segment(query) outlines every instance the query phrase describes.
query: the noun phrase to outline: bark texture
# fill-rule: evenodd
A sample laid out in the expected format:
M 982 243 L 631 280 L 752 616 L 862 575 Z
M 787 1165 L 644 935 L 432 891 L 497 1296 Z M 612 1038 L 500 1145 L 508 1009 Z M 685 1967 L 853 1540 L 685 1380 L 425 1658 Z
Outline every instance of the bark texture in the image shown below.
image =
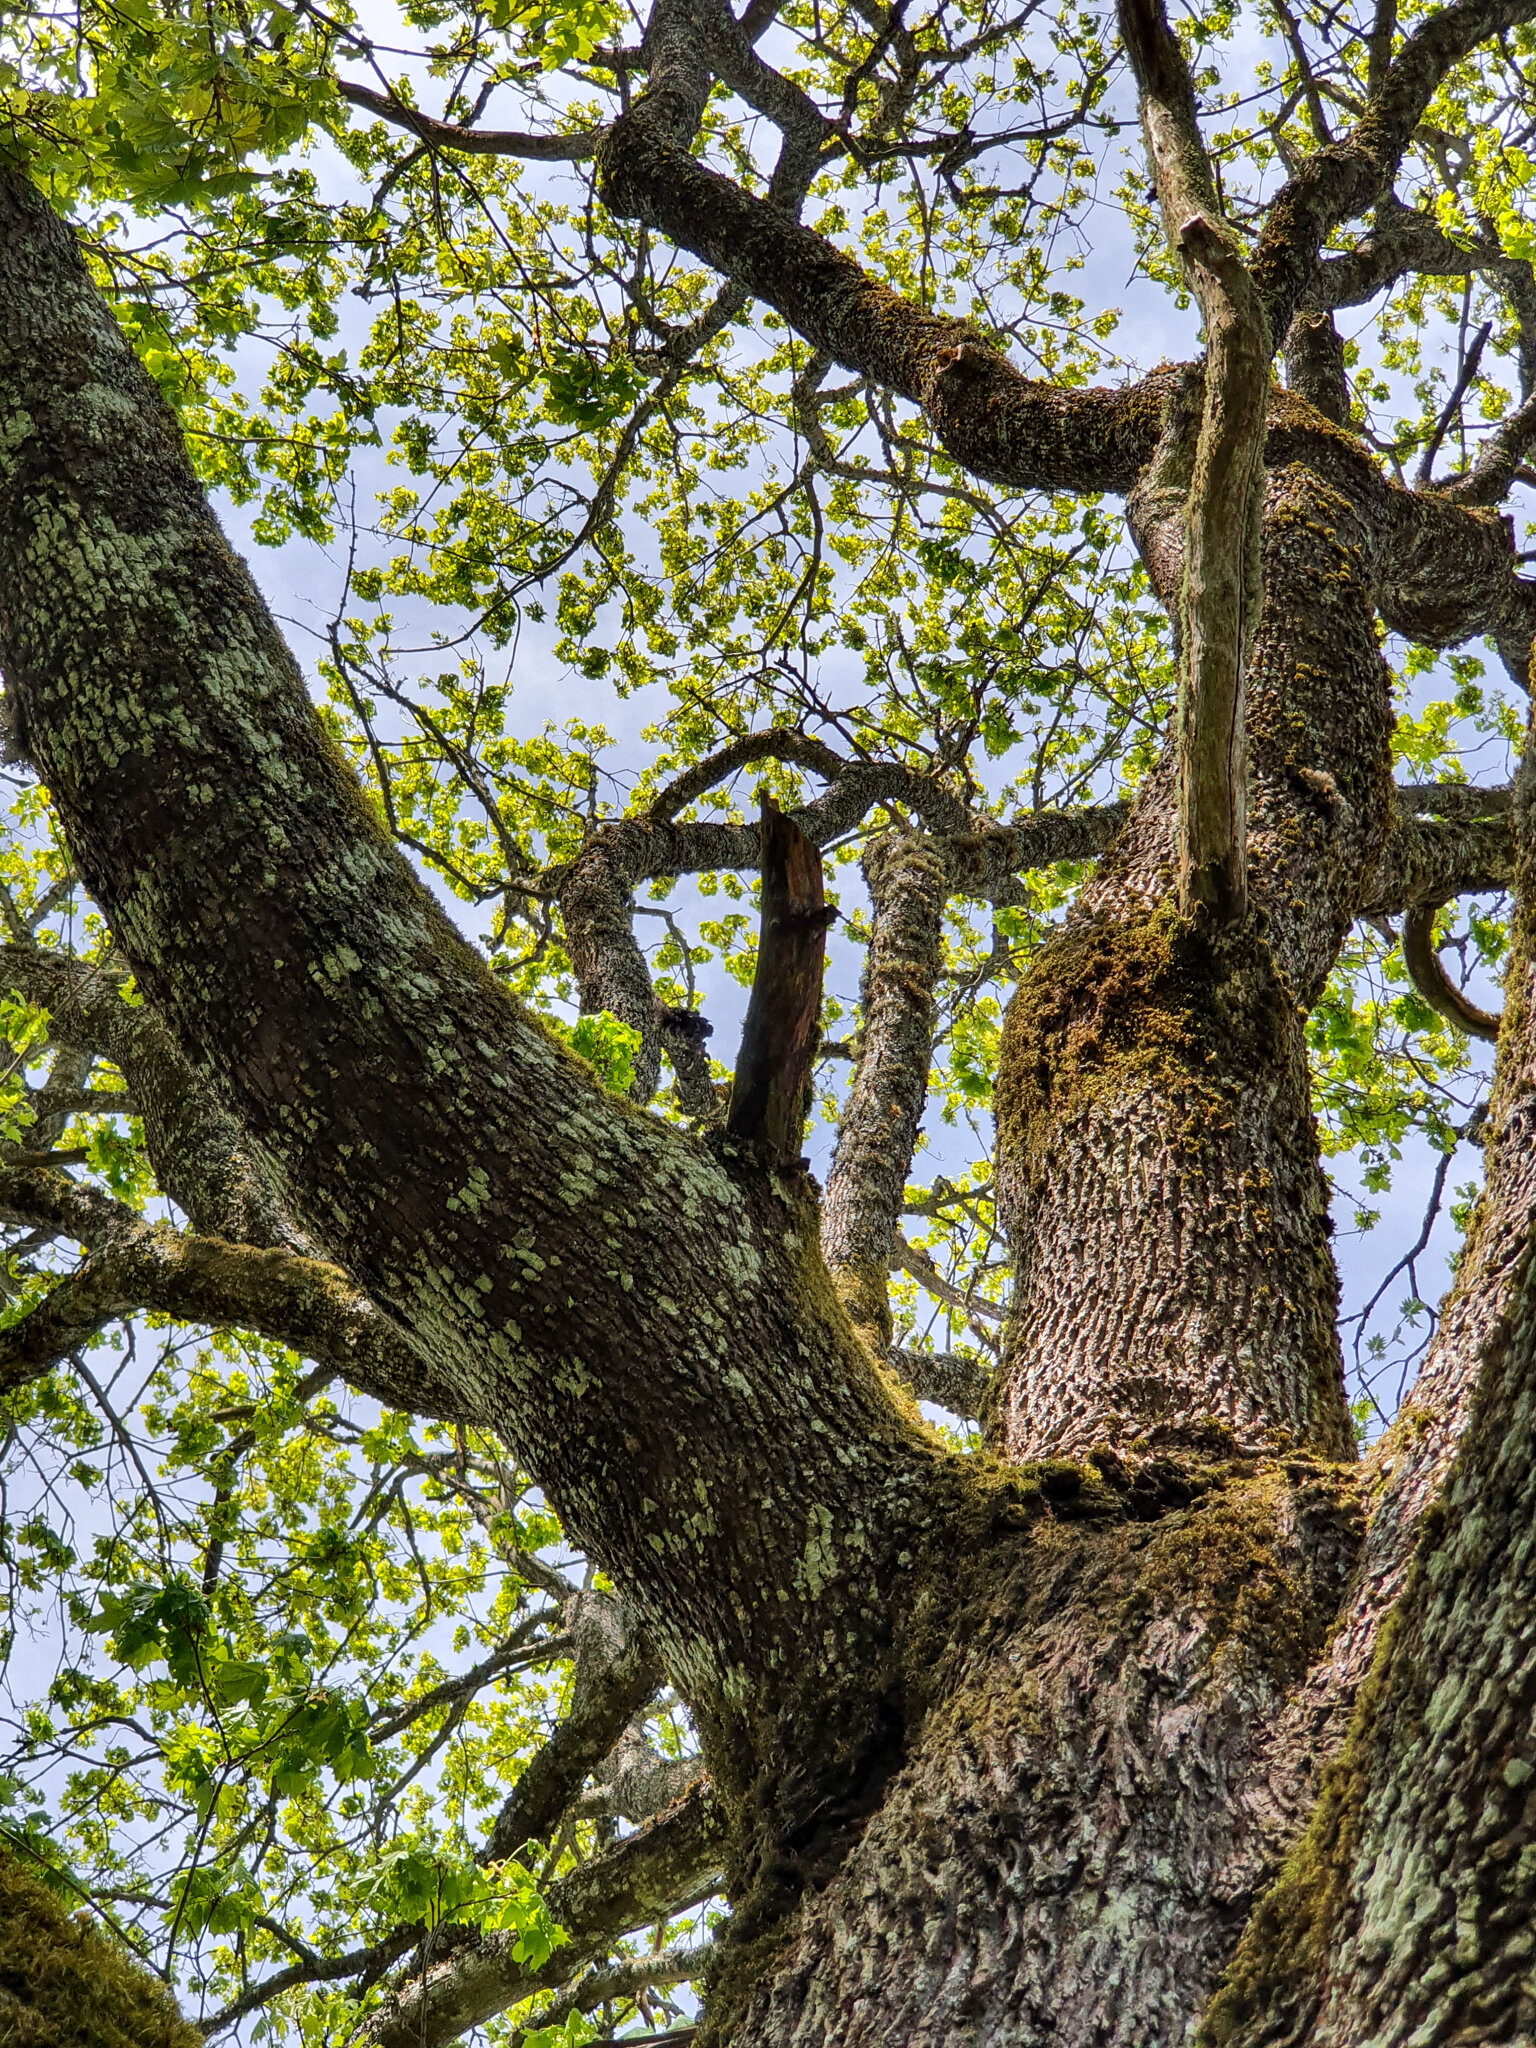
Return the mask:
M 1209 1470 L 1192 1482 L 1202 1496 L 1149 1524 L 1042 1522 L 1022 1539 L 953 1563 L 971 1593 L 953 1628 L 945 1615 L 931 1647 L 933 1702 L 905 1761 L 841 1872 L 815 1896 L 771 1970 L 760 1960 L 738 2038 L 771 2045 L 920 2043 L 922 2048 L 1091 2048 L 1108 2041 L 1164 2048 L 1180 2042 L 1234 1940 L 1265 1862 L 1263 1841 L 1237 1797 L 1277 1707 L 1324 1637 L 1353 1558 L 1358 1525 L 1347 1481 L 1321 1467 Z
M 712 0 L 661 0 L 645 36 L 645 88 L 606 134 L 565 138 L 565 155 L 595 153 L 605 200 L 722 272 L 721 305 L 758 294 L 817 352 L 913 403 L 960 464 L 1014 488 L 1126 493 L 1133 534 L 1198 678 L 1176 739 L 1133 803 L 978 827 L 947 772 L 846 760 L 804 734 L 747 735 L 525 886 L 560 903 L 582 997 L 640 1030 L 635 1104 L 617 1104 L 496 985 L 404 868 L 314 716 L 292 660 L 196 489 L 171 421 L 90 284 L 68 234 L 19 175 L 0 174 L 0 653 L 18 733 L 48 784 L 79 867 L 161 1022 L 132 1028 L 87 989 L 59 1086 L 79 1088 L 99 1047 L 128 1074 L 193 1233 L 173 1240 L 45 1170 L 5 1169 L 0 1211 L 78 1229 L 87 1263 L 11 1333 L 0 1368 L 27 1374 L 134 1301 L 201 1316 L 215 1300 L 410 1405 L 497 1430 L 635 1608 L 581 1613 L 575 1707 L 492 1831 L 498 1854 L 575 1809 L 625 1814 L 682 1794 L 550 1900 L 579 1938 L 534 1973 L 496 1936 L 423 1949 L 369 2035 L 377 2048 L 438 2043 L 538 1992 L 552 2016 L 613 1937 L 726 1881 L 736 1912 L 715 1956 L 700 2041 L 782 2048 L 1186 2048 L 1202 2018 L 1210 2041 L 1432 2044 L 1528 2036 L 1530 1895 L 1533 1326 L 1516 1302 L 1534 1203 L 1528 927 L 1501 1044 L 1488 1196 L 1419 1397 L 1383 1451 L 1356 1467 L 1335 1335 L 1336 1288 L 1301 1030 L 1351 921 L 1510 876 L 1511 822 L 1489 799 L 1392 791 L 1380 622 L 1438 647 L 1486 633 L 1524 677 L 1536 604 L 1493 503 L 1525 447 L 1517 418 L 1454 486 L 1410 493 L 1389 482 L 1350 432 L 1321 316 L 1414 252 L 1465 276 L 1469 255 L 1390 200 L 1395 163 L 1450 63 L 1536 11 L 1535 0 L 1454 0 L 1386 49 L 1354 127 L 1297 168 L 1270 207 L 1246 269 L 1220 231 L 1190 84 L 1159 12 L 1139 61 L 1154 169 L 1215 327 L 1206 364 L 1167 367 L 1123 391 L 1065 391 L 1024 378 L 983 335 L 892 293 L 795 218 L 812 168 L 843 139 Z M 805 860 L 883 803 L 908 821 L 870 846 L 873 922 L 859 1063 L 824 1214 L 794 1162 L 792 1114 L 690 1138 L 641 1113 L 669 1054 L 685 1109 L 714 1115 L 701 1021 L 660 1009 L 630 919 L 641 881 L 716 868 L 772 870 L 756 831 L 685 816 L 724 777 L 771 757 L 823 780 L 787 835 Z M 950 1459 L 886 1369 L 890 1270 L 924 1093 L 947 897 L 1016 903 L 1032 863 L 1099 856 L 1098 870 L 1011 1000 L 997 1094 L 997 1189 L 1017 1268 L 1005 1360 L 995 1381 L 954 1367 L 957 1398 L 983 1399 L 995 1457 Z M 766 197 L 751 196 L 692 153 L 715 80 L 778 123 L 787 145 Z M 664 1667 L 699 1719 L 710 1783 L 684 1787 L 642 1750 L 634 1722 Z M 1318 264 L 1333 227 L 1375 204 L 1372 235 Z M 1268 387 L 1268 340 L 1286 333 L 1301 395 Z M 12 985 L 46 1002 L 51 966 L 17 948 Z M 785 1042 L 803 1056 L 816 1015 L 802 973 Z M 409 1955 L 409 1929 L 361 1960 L 377 1972 Z
M 881 1356 L 892 1341 L 888 1288 L 896 1231 L 928 1089 L 948 873 L 941 850 L 922 838 L 890 835 L 875 840 L 864 857 L 864 869 L 873 907 L 862 989 L 862 1039 L 823 1204 L 821 1241 L 824 1257 L 852 1321 Z
M 1151 777 L 1126 830 L 1010 1005 L 998 1085 L 998 1187 L 1018 1266 L 1008 1360 L 997 1398 L 997 1435 L 1010 1454 L 1080 1455 L 1101 1441 L 1124 1444 L 1149 1431 L 1173 1441 L 1215 1423 L 1252 1447 L 1287 1444 L 1346 1459 L 1352 1447 L 1335 1326 L 1336 1286 L 1301 1028 L 1386 843 L 1391 814 L 1389 686 L 1365 590 L 1368 530 L 1343 495 L 1297 464 L 1269 474 L 1263 518 L 1265 589 L 1252 663 L 1250 871 L 1264 936 L 1251 927 L 1212 943 L 1168 904 L 1175 857 L 1175 766 Z M 1177 601 L 1179 565 L 1156 502 L 1143 509 L 1143 548 L 1164 601 Z
M 878 1738 L 881 1663 L 894 1583 L 951 1518 L 969 1482 L 897 1404 L 838 1309 L 816 1251 L 816 1210 L 804 1184 L 683 1138 L 612 1099 L 500 990 L 403 866 L 314 717 L 297 670 L 192 480 L 170 418 L 88 280 L 67 232 L 20 178 L 0 180 L 0 378 L 19 401 L 0 464 L 0 653 L 22 725 L 90 885 L 146 989 L 188 1053 L 219 1079 L 306 1228 L 456 1383 L 462 1416 L 498 1430 L 553 1496 L 573 1533 L 632 1591 L 672 1674 L 700 1708 L 721 1788 L 764 1787 L 756 1820 L 773 1835 L 784 1796 L 820 1806 L 818 1790 L 777 1781 L 772 1723 L 812 1696 L 822 1752 L 843 1772 Z
M 1536 2022 L 1531 1976 L 1536 1760 L 1531 1719 L 1536 1680 L 1531 1614 L 1536 1568 L 1536 1497 L 1529 1458 L 1536 1376 L 1529 1228 L 1536 1204 L 1530 1122 L 1536 1044 L 1530 900 L 1532 791 L 1529 756 L 1518 789 L 1522 908 L 1488 1133 L 1489 1179 L 1429 1361 L 1377 1460 L 1380 1486 L 1356 1596 L 1326 1666 L 1312 1677 L 1314 1699 L 1328 1677 L 1351 1718 L 1310 1823 L 1246 1933 L 1201 2037 L 1213 2043 L 1385 2044 L 1525 2041 Z

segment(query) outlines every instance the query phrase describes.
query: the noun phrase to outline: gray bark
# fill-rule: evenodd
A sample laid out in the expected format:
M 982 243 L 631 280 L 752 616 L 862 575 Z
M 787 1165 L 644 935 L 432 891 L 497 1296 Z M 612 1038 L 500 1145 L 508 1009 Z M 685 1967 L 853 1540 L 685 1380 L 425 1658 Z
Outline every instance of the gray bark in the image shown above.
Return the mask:
M 1427 900 L 1428 874 L 1507 874 L 1507 833 L 1477 813 L 1404 823 L 1391 790 L 1378 619 L 1439 646 L 1488 632 L 1523 673 L 1536 606 L 1503 527 L 1451 493 L 1404 493 L 1304 399 L 1268 393 L 1262 610 L 1248 679 L 1250 920 L 1218 935 L 1176 909 L 1177 761 L 1166 760 L 1131 807 L 980 830 L 944 780 L 798 752 L 828 786 L 799 816 L 856 821 L 899 795 L 919 817 L 870 967 L 866 1050 L 826 1228 L 860 1270 L 893 1217 L 915 1130 L 944 888 L 1007 901 L 1027 860 L 1103 855 L 1077 909 L 1014 995 L 999 1091 L 998 1183 L 1019 1266 L 1007 1360 L 991 1403 L 998 1460 L 952 1460 L 915 1422 L 837 1300 L 805 1179 L 721 1138 L 686 1138 L 607 1096 L 495 984 L 404 869 L 315 720 L 293 662 L 198 494 L 169 419 L 40 198 L 10 172 L 0 178 L 0 646 L 8 693 L 80 868 L 166 1029 L 297 1226 L 336 1259 L 465 1420 L 499 1432 L 624 1591 L 699 1722 L 711 1781 L 552 1903 L 597 1942 L 724 1876 L 737 1908 L 712 1977 L 704 2041 L 1148 2048 L 1187 2042 L 1210 2002 L 1211 2039 L 1407 2040 L 1406 2027 L 1529 2026 L 1516 1982 L 1526 1826 L 1529 1358 L 1523 1323 L 1507 1332 L 1531 1214 L 1526 985 L 1505 1035 L 1489 1197 L 1410 1432 L 1363 1473 L 1348 1462 L 1324 1198 L 1300 1032 L 1355 914 Z M 1121 393 L 1034 385 L 963 327 L 878 287 L 776 202 L 746 195 L 690 154 L 716 59 L 761 97 L 764 79 L 700 0 L 668 0 L 647 36 L 648 90 L 595 146 L 606 196 L 771 302 L 811 345 L 913 401 L 958 460 L 1018 488 L 1137 491 L 1136 525 L 1161 598 L 1176 606 L 1184 547 L 1150 484 L 1172 410 L 1207 398 L 1198 371 L 1168 369 Z M 1355 130 L 1283 188 L 1252 266 L 1274 332 L 1302 305 L 1329 229 L 1379 194 L 1447 64 L 1531 8 L 1462 0 L 1416 27 Z M 641 877 L 739 865 L 740 828 L 673 821 L 709 784 L 684 779 L 649 816 L 607 828 L 556 878 L 585 997 L 638 1023 L 647 1093 L 664 1031 L 627 919 Z M 428 1956 L 374 2032 L 381 2044 L 442 2040 L 584 1964 L 574 1953 L 534 1977 L 494 1938 Z M 508 1830 L 570 1802 L 607 1746 L 622 1801 L 626 1728 L 654 1668 L 632 1643 L 615 1649 Z M 1352 1731 L 1277 1892 L 1264 1896 L 1347 1723 Z M 1436 1875 L 1393 1920 L 1372 1869 Z M 1477 1682 L 1476 1696 L 1425 1691 L 1446 1668 Z M 1456 1457 L 1444 1518 L 1426 1506 Z

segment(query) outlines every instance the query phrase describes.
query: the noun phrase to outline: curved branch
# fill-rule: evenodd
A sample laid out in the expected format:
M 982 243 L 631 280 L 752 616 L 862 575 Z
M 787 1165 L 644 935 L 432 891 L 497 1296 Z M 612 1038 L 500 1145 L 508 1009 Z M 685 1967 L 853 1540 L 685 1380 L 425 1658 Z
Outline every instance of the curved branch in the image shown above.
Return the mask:
M 922 407 L 947 450 L 973 472 L 1015 488 L 1128 490 L 1156 440 L 1156 414 L 1147 407 L 1156 377 L 1129 391 L 1065 390 L 1027 379 L 965 322 L 928 312 L 878 282 L 829 242 L 697 161 L 675 141 L 669 96 L 653 88 L 610 129 L 598 146 L 599 195 L 615 216 L 640 219 L 723 274 L 733 277 L 780 313 L 814 348 Z
M 1433 942 L 1433 928 L 1439 904 L 1426 904 L 1413 907 L 1404 916 L 1401 939 L 1403 960 L 1415 989 L 1431 1008 L 1469 1035 L 1491 1043 L 1498 1040 L 1501 1018 L 1477 1006 L 1451 982 Z

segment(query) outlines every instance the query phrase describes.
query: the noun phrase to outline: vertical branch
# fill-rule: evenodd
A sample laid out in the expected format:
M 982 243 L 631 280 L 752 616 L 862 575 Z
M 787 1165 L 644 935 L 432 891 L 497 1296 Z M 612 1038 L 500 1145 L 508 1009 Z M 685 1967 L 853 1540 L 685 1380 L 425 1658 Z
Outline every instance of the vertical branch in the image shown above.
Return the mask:
M 819 1027 L 826 931 L 833 915 L 825 906 L 820 850 L 765 796 L 761 811 L 762 881 L 758 961 L 734 1077 L 727 1123 L 729 1136 L 764 1146 L 778 1160 L 791 1160 L 799 1154 Z
M 1287 386 L 1337 425 L 1348 427 L 1350 419 L 1350 396 L 1344 361 L 1344 345 L 1330 313 L 1303 310 L 1294 315 L 1283 346 Z
M 1244 673 L 1261 597 L 1259 526 L 1263 442 L 1271 347 L 1262 306 L 1222 212 L 1200 138 L 1192 83 L 1159 0 L 1119 0 L 1120 30 L 1138 81 L 1148 154 L 1170 243 L 1182 256 L 1205 323 L 1206 355 L 1203 408 L 1188 499 L 1185 561 L 1179 612 L 1182 646 L 1178 718 L 1180 899 L 1187 914 L 1203 909 L 1222 923 L 1239 921 L 1246 909 L 1246 769 Z
M 941 963 L 941 922 L 950 887 L 947 863 L 930 840 L 891 833 L 872 841 L 863 860 L 874 912 L 862 986 L 862 1047 L 843 1116 L 823 1204 L 821 1235 L 823 1255 L 852 1320 L 882 1357 L 892 1340 L 888 1284 L 895 1233 L 928 1089 L 935 1016 L 935 986 Z

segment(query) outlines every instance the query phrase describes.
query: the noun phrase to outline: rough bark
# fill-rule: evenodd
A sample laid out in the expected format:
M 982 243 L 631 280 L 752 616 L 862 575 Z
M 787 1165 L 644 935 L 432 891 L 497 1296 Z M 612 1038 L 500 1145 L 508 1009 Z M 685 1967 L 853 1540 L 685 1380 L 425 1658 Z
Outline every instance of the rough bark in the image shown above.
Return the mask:
M 1174 859 L 1172 766 L 1150 779 L 1127 829 L 1010 1005 L 998 1086 L 998 1187 L 1018 1262 L 1008 1359 L 997 1397 L 998 1437 L 1012 1455 L 1081 1453 L 1102 1440 L 1124 1443 L 1149 1430 L 1178 1435 L 1217 1422 L 1251 1445 L 1287 1443 L 1346 1458 L 1352 1449 L 1335 1328 L 1336 1289 L 1301 1031 L 1387 838 L 1391 809 L 1388 684 L 1364 587 L 1368 529 L 1315 474 L 1294 466 L 1269 475 L 1264 522 L 1265 593 L 1252 666 L 1251 875 L 1264 925 L 1208 944 L 1167 905 Z M 1153 552 L 1155 578 L 1178 567 Z
M 892 834 L 872 842 L 863 861 L 873 909 L 861 994 L 861 1043 L 823 1203 L 821 1238 L 823 1255 L 851 1319 L 879 1356 L 887 1352 L 893 1331 L 887 1291 L 893 1245 L 928 1089 L 948 875 L 942 851 L 923 839 Z
M 934 1702 L 917 1740 L 842 1870 L 811 1902 L 780 1953 L 757 1959 L 740 2037 L 769 2048 L 920 2043 L 926 2048 L 1098 2048 L 1106 2041 L 1155 2048 L 1178 2044 L 1238 1931 L 1263 1861 L 1262 1842 L 1235 1796 L 1287 1691 L 1322 1640 L 1354 1553 L 1354 1514 L 1334 1475 L 1297 1465 L 1292 1473 L 1210 1473 L 1203 1498 L 1149 1525 L 1039 1525 L 1010 1549 L 952 1562 L 973 1598 L 932 1643 Z
M 1536 1054 L 1533 978 L 1531 779 L 1528 753 L 1519 806 L 1521 906 L 1487 1135 L 1488 1179 L 1429 1360 L 1374 1462 L 1376 1502 L 1353 1601 L 1309 1692 L 1348 1731 L 1328 1772 L 1309 1826 L 1250 1925 L 1202 2036 L 1211 2043 L 1422 2044 L 1526 2039 L 1536 2018 L 1530 1982 L 1532 1736 L 1531 1600 L 1536 1508 L 1528 1451 L 1536 1373 L 1529 1231 L 1536 1208 L 1536 1147 L 1530 1142 Z
M 21 724 L 92 889 L 144 987 L 184 1048 L 220 1080 L 304 1225 L 459 1387 L 462 1418 L 499 1430 L 586 1547 L 632 1592 L 670 1671 L 700 1711 L 717 1780 L 730 1795 L 763 1781 L 750 1826 L 794 1834 L 823 1803 L 818 1784 L 780 1781 L 771 1729 L 812 1698 L 826 1771 L 856 1774 L 878 1733 L 894 1584 L 939 1534 L 972 1482 L 901 1411 L 835 1304 L 816 1250 L 816 1210 L 803 1183 L 684 1138 L 614 1100 L 509 1000 L 406 870 L 314 716 L 296 668 L 193 483 L 169 416 L 88 281 L 66 231 L 13 173 L 0 182 L 0 380 L 15 403 L 0 475 L 0 653 Z
M 726 1140 L 691 1141 L 609 1098 L 503 995 L 398 862 L 312 715 L 294 666 L 194 488 L 170 423 L 37 195 L 0 178 L 0 660 L 81 870 L 153 1002 L 292 1213 L 445 1380 L 460 1417 L 499 1431 L 628 1594 L 699 1719 L 713 1783 L 551 1901 L 594 1945 L 531 1976 L 497 1938 L 439 1949 L 374 2029 L 379 2046 L 441 2040 L 576 1970 L 615 1933 L 727 1877 L 737 1909 L 712 1981 L 704 2040 L 1146 2048 L 1185 2043 L 1315 1782 L 1315 1758 L 1356 1702 L 1349 1770 L 1387 1795 L 1373 1847 L 1401 1871 L 1443 1833 L 1416 1674 L 1465 1646 L 1485 1685 L 1515 1698 L 1494 1648 L 1524 1592 L 1521 1351 L 1492 1324 L 1524 1250 L 1530 1124 L 1520 1085 L 1505 1083 L 1497 1174 L 1473 1250 L 1489 1292 L 1450 1311 L 1421 1442 L 1370 1468 L 1373 1515 L 1351 1594 L 1360 1527 L 1333 1325 L 1334 1282 L 1300 1030 L 1354 914 L 1426 901 L 1447 873 L 1506 874 L 1508 833 L 1476 812 L 1395 819 L 1376 618 L 1438 646 L 1487 631 L 1523 675 L 1536 611 L 1505 525 L 1475 502 L 1506 473 L 1520 424 L 1475 490 L 1405 493 L 1305 399 L 1265 390 L 1264 597 L 1249 679 L 1251 919 L 1217 934 L 1177 912 L 1178 754 L 1120 808 L 980 830 L 942 780 L 754 734 L 721 771 L 781 748 L 829 783 L 796 817 L 815 846 L 899 795 L 928 828 L 868 1011 L 900 1081 L 888 1130 L 853 1119 L 841 1161 L 861 1199 L 828 1219 L 864 1263 L 909 1160 L 943 887 L 1006 903 L 1031 860 L 1104 856 L 1076 912 L 1013 999 L 999 1089 L 999 1190 L 1019 1262 L 1013 1326 L 989 1421 L 1009 1466 L 946 1460 L 868 1354 L 828 1279 L 807 1184 Z M 1153 469 L 1179 413 L 1220 415 L 1221 373 L 1169 368 L 1124 392 L 1064 392 L 1023 378 L 982 337 L 877 285 L 779 202 L 753 199 L 691 155 L 715 64 L 756 105 L 771 88 L 706 0 L 667 0 L 647 32 L 648 89 L 597 146 L 605 196 L 772 303 L 812 345 L 914 403 L 960 462 L 1009 486 L 1126 492 L 1159 596 L 1180 612 L 1189 481 Z M 1383 1935 L 1348 1797 L 1326 1793 L 1312 1839 L 1330 1843 L 1324 1917 L 1342 1960 L 1318 1975 L 1315 1894 L 1252 1919 L 1226 2006 L 1283 1977 L 1297 2025 L 1387 2026 L 1445 1899 Z M 749 828 L 673 821 L 710 783 L 691 775 L 536 885 L 561 898 L 584 1000 L 638 1023 L 646 1095 L 666 1033 L 628 919 L 641 877 L 754 864 Z M 1462 0 L 1415 31 L 1352 134 L 1290 180 L 1253 265 L 1277 334 L 1312 287 L 1327 230 L 1380 191 L 1447 63 L 1530 7 Z M 1372 1688 L 1355 1690 L 1482 1363 L 1495 1368 L 1450 1536 L 1467 1598 L 1452 1612 L 1415 1577 Z M 615 1659 L 506 1821 L 510 1837 L 568 1801 L 654 1674 Z M 1477 1789 L 1515 1753 L 1468 1712 L 1448 1768 Z M 1472 1997 L 1525 2022 L 1475 1955 Z M 1498 1497 L 1510 1542 L 1478 1526 L 1479 1487 Z M 1519 1859 L 1492 1912 L 1528 1911 Z M 1027 1464 L 1040 1449 L 1092 1455 L 1088 1465 Z M 1476 1902 L 1478 1877 L 1458 1868 L 1444 1891 Z M 804 127 L 792 92 L 773 117 Z

